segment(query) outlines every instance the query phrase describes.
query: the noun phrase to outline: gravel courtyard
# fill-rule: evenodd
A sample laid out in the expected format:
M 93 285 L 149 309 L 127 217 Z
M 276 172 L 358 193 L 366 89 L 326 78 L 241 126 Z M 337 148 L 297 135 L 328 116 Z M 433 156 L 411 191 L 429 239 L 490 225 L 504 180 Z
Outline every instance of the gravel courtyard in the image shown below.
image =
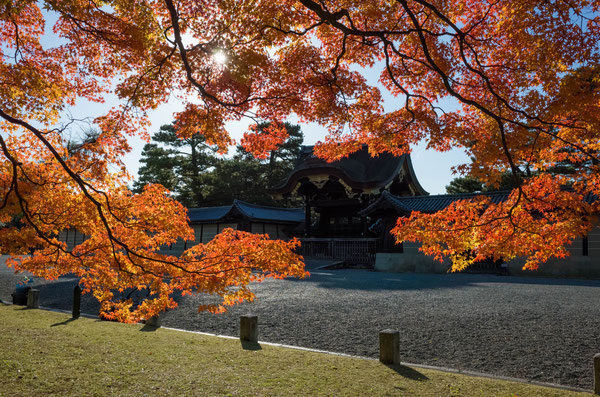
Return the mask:
M 255 286 L 257 301 L 236 306 L 224 315 L 197 314 L 197 305 L 207 302 L 205 297 L 186 297 L 180 300 L 180 307 L 164 316 L 163 325 L 173 327 L 238 336 L 239 315 L 249 313 L 259 315 L 259 340 L 374 357 L 378 354 L 378 331 L 389 328 L 400 329 L 401 361 L 476 371 L 592 389 L 592 356 L 600 350 L 600 281 L 564 280 L 461 274 L 443 275 L 421 274 L 394 274 L 357 270 L 312 270 L 310 279 L 269 280 Z M 42 305 L 70 309 L 72 290 L 76 280 L 65 278 L 51 284 L 40 284 Z M 5 270 L 0 270 L 0 299 L 8 300 L 16 277 Z M 99 306 L 89 297 L 82 302 L 82 311 L 97 312 Z

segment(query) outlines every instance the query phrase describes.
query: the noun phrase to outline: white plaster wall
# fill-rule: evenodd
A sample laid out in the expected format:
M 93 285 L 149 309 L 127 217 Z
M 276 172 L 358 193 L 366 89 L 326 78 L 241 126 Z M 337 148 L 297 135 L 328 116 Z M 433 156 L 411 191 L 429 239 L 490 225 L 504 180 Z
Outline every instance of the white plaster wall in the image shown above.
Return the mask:
M 419 251 L 420 243 L 404 241 L 404 253 L 376 253 L 375 271 L 396 272 L 433 273 L 446 273 L 449 268 L 449 262 L 445 261 L 441 263 L 426 255 Z
M 537 270 L 523 270 L 524 260 L 520 258 L 509 261 L 509 273 L 514 275 L 548 277 L 583 278 L 600 278 L 600 227 L 595 227 L 588 235 L 588 255 L 583 257 L 583 250 L 582 239 L 577 239 L 567 248 L 571 255 L 563 259 L 552 259 L 545 263 L 540 265 Z
M 563 259 L 553 259 L 539 266 L 538 270 L 532 271 L 522 269 L 525 261 L 520 257 L 509 262 L 509 274 L 519 276 L 574 278 L 600 278 L 600 227 L 595 227 L 588 235 L 588 256 L 583 256 L 582 239 L 576 239 L 568 248 L 571 255 Z M 446 272 L 450 265 L 448 261 L 440 263 L 418 251 L 421 243 L 409 242 L 404 242 L 404 253 L 376 253 L 375 270 L 389 272 L 441 273 Z

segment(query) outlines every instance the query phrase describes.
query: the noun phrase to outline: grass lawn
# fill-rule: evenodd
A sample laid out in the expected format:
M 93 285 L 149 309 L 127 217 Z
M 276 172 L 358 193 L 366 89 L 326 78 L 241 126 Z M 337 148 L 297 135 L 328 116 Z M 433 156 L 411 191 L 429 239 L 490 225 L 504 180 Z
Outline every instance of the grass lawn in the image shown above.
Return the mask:
M 31 395 L 75 395 L 80 396 L 129 395 L 269 395 L 382 396 L 386 395 L 437 396 L 581 396 L 590 394 L 566 391 L 523 384 L 399 366 L 389 367 L 373 360 L 356 359 L 268 346 L 242 346 L 240 341 L 160 329 L 148 332 L 143 330 L 141 325 L 126 325 L 83 318 L 71 322 L 69 315 L 39 310 L 26 310 L 21 307 L 0 305 L 0 395 L 20 396 Z

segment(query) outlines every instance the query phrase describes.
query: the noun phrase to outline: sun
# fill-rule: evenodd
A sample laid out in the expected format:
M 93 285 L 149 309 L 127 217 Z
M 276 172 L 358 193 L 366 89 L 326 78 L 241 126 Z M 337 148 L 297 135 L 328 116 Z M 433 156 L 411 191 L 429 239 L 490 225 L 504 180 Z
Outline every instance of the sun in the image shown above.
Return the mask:
M 222 65 L 226 63 L 227 59 L 227 57 L 225 53 L 221 50 L 219 50 L 214 53 L 213 54 L 213 61 L 218 64 Z

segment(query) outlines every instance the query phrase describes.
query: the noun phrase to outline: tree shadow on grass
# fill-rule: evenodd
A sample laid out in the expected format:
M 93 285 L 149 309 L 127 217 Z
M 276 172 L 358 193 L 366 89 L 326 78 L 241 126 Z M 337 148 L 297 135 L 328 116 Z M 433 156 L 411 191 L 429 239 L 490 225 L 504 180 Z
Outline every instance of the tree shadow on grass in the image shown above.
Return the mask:
M 64 325 L 66 325 L 78 319 L 76 318 L 70 318 L 64 321 L 52 324 L 51 327 L 59 326 Z
M 139 330 L 142 332 L 155 332 L 161 326 L 156 326 L 148 324 L 144 324 L 144 326 Z
M 407 366 L 399 364 L 385 364 L 386 366 L 394 371 L 401 376 L 408 379 L 419 381 L 425 381 L 430 379 L 423 374 L 416 370 Z
M 262 349 L 261 345 L 257 342 L 248 341 L 244 340 L 240 340 L 242 348 L 245 350 L 254 351 L 262 350 Z

